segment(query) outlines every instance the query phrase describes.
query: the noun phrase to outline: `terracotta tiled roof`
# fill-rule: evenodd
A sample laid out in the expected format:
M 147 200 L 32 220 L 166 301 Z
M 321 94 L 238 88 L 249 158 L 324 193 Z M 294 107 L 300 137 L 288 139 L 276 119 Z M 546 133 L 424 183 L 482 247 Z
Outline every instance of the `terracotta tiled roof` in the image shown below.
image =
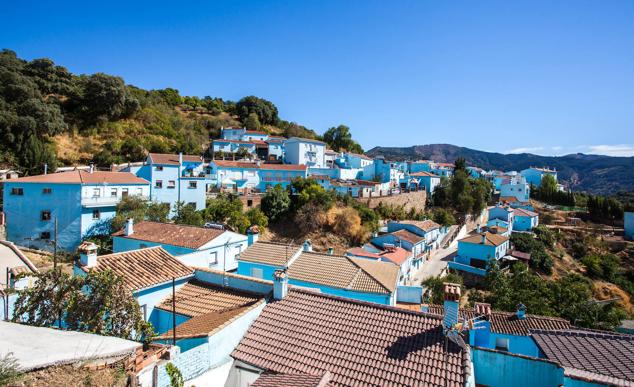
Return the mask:
M 147 180 L 140 178 L 133 174 L 128 172 L 117 172 L 95 171 L 92 173 L 82 170 L 75 170 L 66 172 L 52 173 L 44 175 L 29 176 L 10 180 L 10 182 L 31 183 L 46 183 L 69 184 L 150 184 Z
M 81 266 L 84 271 L 92 270 L 101 271 L 110 269 L 115 273 L 123 278 L 124 282 L 131 291 L 135 291 L 170 281 L 174 278 L 178 279 L 193 275 L 193 269 L 180 262 L 161 247 L 157 246 L 143 249 L 107 255 L 99 256 L 97 260 L 97 265 L 91 269 Z
M 516 208 L 513 210 L 516 216 L 529 217 L 535 217 L 539 215 L 535 212 L 520 208 Z
M 519 202 L 519 201 L 516 197 L 512 196 L 502 196 L 498 199 L 502 202 L 506 203 Z
M 179 154 L 168 154 L 154 153 L 150 153 L 149 155 L 151 159 L 153 164 L 174 165 L 179 165 Z M 198 162 L 202 162 L 202 157 L 195 155 L 183 155 L 183 162 L 191 162 L 195 163 Z
M 514 250 L 509 254 L 513 257 L 527 261 L 529 261 L 531 257 L 531 254 L 515 250 Z
M 472 235 L 459 240 L 459 242 L 471 243 L 476 244 L 483 244 L 482 240 L 483 240 L 482 236 L 486 236 L 484 240 L 486 245 L 493 246 L 498 246 L 504 243 L 510 239 L 505 236 L 488 232 L 483 232 L 483 233 Z
M 349 255 L 368 258 L 379 259 L 380 259 L 380 255 L 366 250 L 364 248 L 358 247 L 353 247 L 355 248 L 351 248 L 346 251 L 347 255 Z
M 258 135 L 267 135 L 267 133 L 262 131 L 247 130 L 246 129 L 245 134 Z
M 234 143 L 250 145 L 255 145 L 253 142 L 249 141 L 238 140 L 228 139 L 215 139 L 214 142 L 221 142 Z
M 278 373 L 299 373 L 320 374 L 328 370 L 332 375 L 331 384 L 335 386 L 380 386 L 411 385 L 464 386 L 471 372 L 469 349 L 463 350 L 453 343 L 445 340 L 442 328 L 442 319 L 428 314 L 412 312 L 391 307 L 292 289 L 284 299 L 266 306 L 234 351 L 231 357 L 267 371 Z
M 526 313 L 526 319 L 519 319 L 514 312 L 492 311 L 489 318 L 492 332 L 496 333 L 523 336 L 528 336 L 530 330 L 539 329 L 555 330 L 562 329 L 568 329 L 572 326 L 569 321 L 562 318 L 534 315 Z M 474 309 L 468 308 L 460 308 L 460 318 L 469 319 L 484 315 L 484 313 L 478 314 Z M 441 305 L 429 305 L 429 313 L 443 316 L 444 307 Z
M 296 374 L 276 374 L 266 373 L 259 376 L 254 383 L 249 386 L 254 387 L 328 387 L 331 377 L 329 372 L 326 372 L 321 375 L 313 375 L 294 373 Z
M 413 244 L 415 244 L 420 243 L 420 242 L 425 240 L 425 237 L 420 236 L 409 231 L 405 229 L 400 229 L 402 230 L 395 231 L 391 233 L 390 234 L 395 236 L 400 239 L 407 241 Z
M 191 280 L 176 292 L 176 313 L 192 318 L 176 327 L 176 334 L 177 338 L 206 336 L 211 332 L 245 313 L 265 301 L 263 296 L 221 287 L 195 280 Z M 172 299 L 171 294 L 155 307 L 172 312 Z M 173 338 L 173 331 L 170 330 L 156 339 Z
M 307 168 L 307 166 L 302 164 L 299 165 L 295 164 L 272 164 L 264 163 L 266 164 L 261 164 L 260 169 L 263 170 L 284 170 L 305 171 Z
M 198 227 L 194 226 L 146 221 L 142 221 L 134 225 L 132 235 L 125 235 L 125 230 L 121 230 L 113 234 L 113 236 L 170 245 L 183 247 L 191 249 L 198 249 L 224 233 L 226 231 L 215 229 Z
M 290 266 L 287 273 L 290 279 L 303 281 L 362 292 L 368 292 L 384 294 L 394 292 L 398 278 L 399 268 L 391 263 L 373 261 L 368 259 L 309 252 L 302 252 L 299 256 Z
M 288 141 L 294 141 L 307 142 L 311 142 L 323 145 L 326 145 L 326 143 L 318 140 L 312 139 L 303 138 L 299 137 L 292 137 L 287 140 Z
M 565 374 L 608 385 L 630 385 L 634 380 L 634 336 L 592 331 L 554 331 L 538 330 L 532 332 L 532 337 L 545 355 L 547 359 L 555 361 L 563 366 Z
M 426 232 L 441 228 L 439 224 L 431 220 L 427 219 L 427 220 L 420 221 L 412 220 L 406 220 L 398 221 L 397 223 L 412 225 L 417 227 L 422 230 Z
M 282 266 L 286 265 L 288 261 L 298 254 L 302 250 L 302 246 L 292 245 L 288 245 L 279 243 L 259 241 L 248 247 L 245 251 L 241 253 L 238 259 L 240 261 L 246 261 L 276 266 Z
M 380 253 L 379 255 L 390 262 L 399 266 L 406 262 L 412 255 L 412 252 L 406 250 L 400 247 L 396 247 L 395 249 L 391 250 L 392 249 L 387 249 Z
M 434 177 L 439 178 L 439 176 L 433 173 L 424 171 L 420 172 L 410 173 L 410 176 L 417 177 Z

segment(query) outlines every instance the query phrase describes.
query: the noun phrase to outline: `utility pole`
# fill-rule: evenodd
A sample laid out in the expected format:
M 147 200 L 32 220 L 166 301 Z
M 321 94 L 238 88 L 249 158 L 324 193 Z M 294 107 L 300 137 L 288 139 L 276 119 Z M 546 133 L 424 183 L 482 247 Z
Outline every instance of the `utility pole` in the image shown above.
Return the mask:
M 57 215 L 54 220 L 54 235 L 53 246 L 54 250 L 53 257 L 53 268 L 55 269 L 57 265 L 57 249 L 58 241 L 57 243 L 58 235 L 58 224 Z
M 172 326 L 173 336 L 172 340 L 174 347 L 176 344 L 176 321 L 175 300 L 175 277 L 173 277 L 172 280 L 172 316 L 173 322 Z

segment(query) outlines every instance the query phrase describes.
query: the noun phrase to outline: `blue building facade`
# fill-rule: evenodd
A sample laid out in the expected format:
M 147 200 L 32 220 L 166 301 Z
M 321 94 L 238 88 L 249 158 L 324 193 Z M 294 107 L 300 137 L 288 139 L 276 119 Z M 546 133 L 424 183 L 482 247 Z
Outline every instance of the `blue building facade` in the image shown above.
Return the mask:
M 542 168 L 533 167 L 522 170 L 520 173 L 526 180 L 528 184 L 531 184 L 537 187 L 539 187 L 544 176 L 549 175 L 553 176 L 556 182 L 557 180 L 557 174 L 556 170 L 547 168 Z
M 510 248 L 510 242 L 508 237 L 486 231 L 462 239 L 458 241 L 458 251 L 457 255 L 452 262 L 449 262 L 448 267 L 452 269 L 459 270 L 482 276 L 486 274 L 486 269 L 489 262 L 493 260 L 498 260 L 506 256 Z
M 634 212 L 624 212 L 624 234 L 626 239 L 634 240 Z
M 55 240 L 59 249 L 71 252 L 75 251 L 83 238 L 87 236 L 108 233 L 107 221 L 115 215 L 115 207 L 123 197 L 137 195 L 149 199 L 149 182 L 130 173 L 120 172 L 107 172 L 72 171 L 52 174 L 26 177 L 5 182 L 3 198 L 6 223 L 7 239 L 18 245 L 25 245 L 52 252 Z M 57 238 L 55 234 L 55 224 L 57 224 Z

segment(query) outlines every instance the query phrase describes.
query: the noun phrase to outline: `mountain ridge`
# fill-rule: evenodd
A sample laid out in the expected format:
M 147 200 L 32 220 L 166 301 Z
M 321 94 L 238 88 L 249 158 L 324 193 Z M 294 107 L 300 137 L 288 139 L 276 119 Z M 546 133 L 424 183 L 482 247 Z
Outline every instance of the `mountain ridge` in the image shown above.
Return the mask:
M 619 157 L 577 153 L 561 156 L 542 156 L 529 153 L 509 154 L 482 151 L 450 144 L 427 144 L 407 147 L 374 147 L 365 153 L 372 157 L 382 156 L 388 159 L 398 161 L 428 159 L 439 162 L 453 162 L 459 157 L 464 157 L 469 165 L 480 167 L 486 170 L 492 169 L 505 171 L 514 170 L 518 171 L 532 166 L 557 168 L 558 174 L 558 180 L 574 191 L 581 191 L 596 194 L 611 194 L 634 191 L 634 157 Z

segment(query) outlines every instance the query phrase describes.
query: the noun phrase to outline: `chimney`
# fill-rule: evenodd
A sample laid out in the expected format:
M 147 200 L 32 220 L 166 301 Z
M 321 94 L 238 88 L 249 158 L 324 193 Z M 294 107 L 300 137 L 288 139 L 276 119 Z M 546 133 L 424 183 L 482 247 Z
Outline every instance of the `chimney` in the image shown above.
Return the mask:
M 481 232 L 481 225 L 478 223 L 477 225 L 476 232 L 479 233 Z
M 44 165 L 44 175 L 46 175 L 48 170 L 48 165 L 46 162 Z
M 446 330 L 448 329 L 459 322 L 459 303 L 461 295 L 461 289 L 459 284 L 451 283 L 444 283 L 444 315 L 443 324 Z
M 94 171 L 94 164 L 91 163 L 89 169 L 89 173 L 91 173 L 91 175 Z
M 521 320 L 526 319 L 526 315 L 527 307 L 523 304 L 521 303 L 517 305 L 516 317 Z
M 182 165 L 183 163 L 183 156 L 182 152 L 179 152 L 179 165 Z
M 304 243 L 303 246 L 303 251 L 306 252 L 313 252 L 312 245 L 311 241 L 307 239 Z
M 132 218 L 128 218 L 125 225 L 124 234 L 126 236 L 132 235 L 134 232 L 134 219 Z
M 80 264 L 85 267 L 89 268 L 96 267 L 98 259 L 97 256 L 97 247 L 94 243 L 85 241 L 86 242 L 82 242 L 78 248 L 80 255 Z
M 328 253 L 328 255 L 333 255 L 334 253 L 334 249 L 331 247 L 329 247 L 327 251 Z
M 486 244 L 486 233 L 482 233 L 481 236 L 481 244 Z
M 286 295 L 288 291 L 288 280 L 287 275 L 285 270 L 276 270 L 273 275 L 274 279 L 273 294 L 275 300 L 282 300 Z
M 476 315 L 481 316 L 485 316 L 487 320 L 488 319 L 490 318 L 491 314 L 491 305 L 488 303 L 474 303 L 474 308 Z
M 255 225 L 250 227 L 247 230 L 247 234 L 248 246 L 250 246 L 257 242 L 259 238 L 259 226 Z

